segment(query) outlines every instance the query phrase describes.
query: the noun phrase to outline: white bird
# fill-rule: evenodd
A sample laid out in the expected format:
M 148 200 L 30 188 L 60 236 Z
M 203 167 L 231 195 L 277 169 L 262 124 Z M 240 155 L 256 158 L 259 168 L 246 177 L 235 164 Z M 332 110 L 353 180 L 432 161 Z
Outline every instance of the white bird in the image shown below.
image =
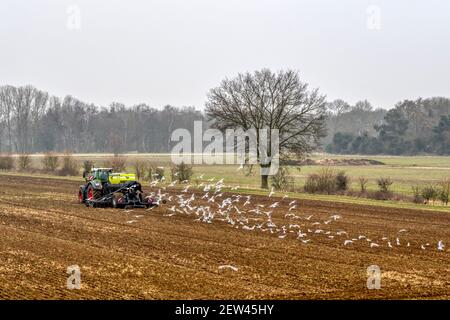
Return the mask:
M 372 242 L 371 244 L 370 242 L 370 246 L 371 248 L 375 247 L 379 247 L 380 246 L 376 243 Z
M 399 246 L 400 246 L 400 241 L 398 237 L 396 239 L 396 245 Z
M 304 219 L 307 220 L 308 220 L 308 221 L 314 216 L 312 215 L 309 216 Z
M 392 248 L 392 246 L 391 242 L 387 242 L 389 243 L 387 244 L 389 248 Z
M 367 237 L 363 235 L 360 235 L 358 238 L 359 240 L 364 239 Z
M 242 228 L 242 229 L 250 231 L 253 231 L 255 229 L 255 225 L 251 227 L 244 225 Z
M 277 202 L 273 203 L 273 204 L 268 207 L 270 208 L 274 208 L 278 207 L 279 203 L 280 202 Z
M 278 236 L 278 238 L 283 239 L 286 237 L 286 234 L 281 234 L 283 235 Z
M 274 188 L 273 186 L 268 196 L 269 197 L 270 197 L 275 194 L 274 189 Z
M 407 232 L 407 230 L 406 229 L 402 229 L 397 232 L 400 233 Z
M 345 240 L 344 243 L 344 245 L 347 245 L 353 243 L 353 241 L 351 240 Z
M 424 245 L 421 245 L 421 249 L 424 250 L 426 249 Z
M 289 213 L 292 209 L 293 210 L 297 207 L 295 205 L 289 208 Z
M 306 244 L 312 240 L 308 239 L 305 239 L 307 240 L 302 240 L 301 239 L 302 243 Z
M 301 230 L 299 230 L 297 235 L 299 236 L 296 238 L 302 238 L 308 235 L 306 233 L 302 233 Z
M 131 220 L 126 222 L 127 224 L 131 224 L 137 222 L 136 220 Z
M 339 231 L 335 233 L 338 235 L 343 235 L 344 234 L 348 235 L 349 234 L 345 231 Z
M 296 202 L 296 200 L 294 200 L 290 202 L 289 205 L 290 206 L 294 205 Z
M 228 269 L 230 269 L 236 272 L 237 270 L 238 272 L 238 268 L 234 266 L 230 265 L 221 265 L 220 267 L 219 265 L 219 270 Z
M 437 248 L 439 251 L 443 251 L 445 247 L 445 245 L 444 245 L 442 240 L 441 239 L 438 243 Z

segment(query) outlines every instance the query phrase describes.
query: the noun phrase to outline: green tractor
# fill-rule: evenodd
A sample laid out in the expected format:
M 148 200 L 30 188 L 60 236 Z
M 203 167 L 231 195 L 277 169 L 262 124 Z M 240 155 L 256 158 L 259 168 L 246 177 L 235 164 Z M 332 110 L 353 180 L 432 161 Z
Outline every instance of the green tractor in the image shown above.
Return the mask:
M 87 183 L 79 187 L 79 202 L 92 207 L 102 207 L 125 208 L 129 207 L 138 208 L 149 208 L 160 204 L 161 199 L 154 199 L 150 197 L 146 197 L 143 192 L 141 184 L 137 182 L 135 174 L 125 173 L 114 173 L 112 168 L 93 168 L 90 172 L 86 172 L 82 175 Z

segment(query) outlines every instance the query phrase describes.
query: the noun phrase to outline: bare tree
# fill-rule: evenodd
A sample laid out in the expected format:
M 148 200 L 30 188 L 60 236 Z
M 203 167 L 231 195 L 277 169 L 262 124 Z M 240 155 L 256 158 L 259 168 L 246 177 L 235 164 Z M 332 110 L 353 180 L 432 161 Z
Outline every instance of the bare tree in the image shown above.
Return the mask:
M 299 72 L 290 70 L 274 73 L 267 69 L 251 73 L 240 74 L 232 79 L 225 79 L 218 87 L 211 89 L 208 95 L 206 105 L 206 115 L 214 120 L 213 126 L 221 130 L 240 128 L 244 130 L 255 129 L 268 129 L 270 138 L 273 129 L 279 130 L 279 154 L 281 160 L 291 157 L 303 157 L 317 146 L 319 139 L 325 135 L 325 122 L 326 110 L 325 97 L 315 89 L 310 91 L 307 84 L 301 81 Z M 261 188 L 268 188 L 268 175 L 261 174 Z M 271 163 L 261 164 L 259 152 L 257 156 L 260 165 L 266 165 L 270 167 Z M 261 143 L 259 135 L 256 142 L 258 151 Z M 267 156 L 271 157 L 270 151 Z
M 0 88 L 0 109 L 1 113 L 2 121 L 6 123 L 7 128 L 8 144 L 8 151 L 11 152 L 13 143 L 12 138 L 12 115 L 13 105 L 14 93 L 16 89 L 15 87 L 7 85 Z

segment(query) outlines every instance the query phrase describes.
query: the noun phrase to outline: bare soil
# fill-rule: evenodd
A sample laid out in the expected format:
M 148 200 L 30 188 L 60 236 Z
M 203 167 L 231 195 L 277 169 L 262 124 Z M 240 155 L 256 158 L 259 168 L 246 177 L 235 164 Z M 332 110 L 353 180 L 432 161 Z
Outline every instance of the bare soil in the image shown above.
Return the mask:
M 251 204 L 244 206 L 245 196 L 234 203 L 240 214 L 234 208 L 232 215 L 234 226 L 217 216 L 209 222 L 198 221 L 198 216 L 193 213 L 185 214 L 177 203 L 179 194 L 184 200 L 191 196 L 192 191 L 182 193 L 180 189 L 165 190 L 172 199 L 167 204 L 151 210 L 140 209 L 124 210 L 88 208 L 77 203 L 78 183 L 74 181 L 0 175 L 2 186 L 0 190 L 0 299 L 381 299 L 401 299 L 450 298 L 450 254 L 447 246 L 442 252 L 437 249 L 438 240 L 450 247 L 450 215 L 445 213 L 303 200 L 297 202 L 297 208 L 289 210 L 292 199 L 252 195 Z M 66 288 L 67 266 L 78 265 L 81 271 L 81 289 L 70 290 Z M 367 267 L 378 264 L 382 273 L 380 290 L 367 290 Z M 207 199 L 199 200 L 205 193 L 198 189 L 193 206 L 209 206 L 216 211 L 224 198 L 238 199 L 234 193 L 224 194 L 208 204 Z M 260 227 L 252 231 L 244 229 L 265 221 L 266 215 L 253 212 L 258 203 L 264 211 L 273 210 L 272 219 L 276 227 Z M 274 202 L 279 202 L 279 207 L 268 209 Z M 298 239 L 298 229 L 307 235 Z M 344 240 L 358 239 L 345 246 Z M 379 247 L 370 247 L 370 243 L 377 243 Z M 179 211 L 171 212 L 174 205 Z M 300 240 L 310 239 L 306 244 Z

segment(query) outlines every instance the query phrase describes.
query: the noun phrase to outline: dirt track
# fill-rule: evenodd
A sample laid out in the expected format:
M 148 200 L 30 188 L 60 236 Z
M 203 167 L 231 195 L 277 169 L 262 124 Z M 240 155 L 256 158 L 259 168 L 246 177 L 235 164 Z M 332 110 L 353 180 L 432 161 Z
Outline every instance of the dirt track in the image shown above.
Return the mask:
M 300 201 L 299 207 L 290 211 L 299 218 L 286 217 L 291 199 L 260 197 L 253 196 L 251 205 L 245 206 L 245 210 L 255 208 L 256 204 L 264 205 L 264 211 L 277 200 L 282 206 L 273 209 L 273 221 L 277 228 L 248 231 L 215 218 L 211 223 L 196 221 L 197 216 L 178 213 L 172 216 L 170 209 L 180 191 L 172 190 L 173 200 L 166 205 L 152 210 L 136 209 L 132 211 L 87 208 L 77 203 L 76 195 L 79 184 L 71 181 L 7 176 L 1 174 L 2 186 L 0 193 L 0 299 L 213 299 L 217 298 L 240 299 L 293 299 L 450 298 L 450 215 L 445 213 L 338 204 L 328 202 Z M 81 267 L 81 290 L 66 289 L 66 268 L 72 264 Z M 371 265 L 378 265 L 382 270 L 381 290 L 368 290 L 366 268 Z M 363 238 L 344 246 L 344 240 L 357 239 L 362 234 L 380 246 L 370 248 L 370 242 Z M 306 236 L 298 240 L 295 227 L 288 227 L 297 223 Z M 446 245 L 444 251 L 436 250 L 439 239 Z M 234 265 L 238 270 L 218 269 L 223 265 Z M 244 196 L 235 206 L 244 211 Z M 256 222 L 265 215 L 246 216 Z M 280 229 L 283 224 L 288 228 L 285 237 Z M 338 220 L 329 219 L 333 215 L 340 215 Z M 196 199 L 200 198 L 205 193 L 197 192 Z M 206 200 L 196 200 L 198 204 L 206 204 Z M 309 242 L 305 244 L 300 240 L 308 238 Z M 337 235 L 340 230 L 349 233 Z M 190 191 L 184 197 L 192 196 Z M 402 228 L 408 231 L 399 233 Z M 400 245 L 395 242 L 398 236 Z

